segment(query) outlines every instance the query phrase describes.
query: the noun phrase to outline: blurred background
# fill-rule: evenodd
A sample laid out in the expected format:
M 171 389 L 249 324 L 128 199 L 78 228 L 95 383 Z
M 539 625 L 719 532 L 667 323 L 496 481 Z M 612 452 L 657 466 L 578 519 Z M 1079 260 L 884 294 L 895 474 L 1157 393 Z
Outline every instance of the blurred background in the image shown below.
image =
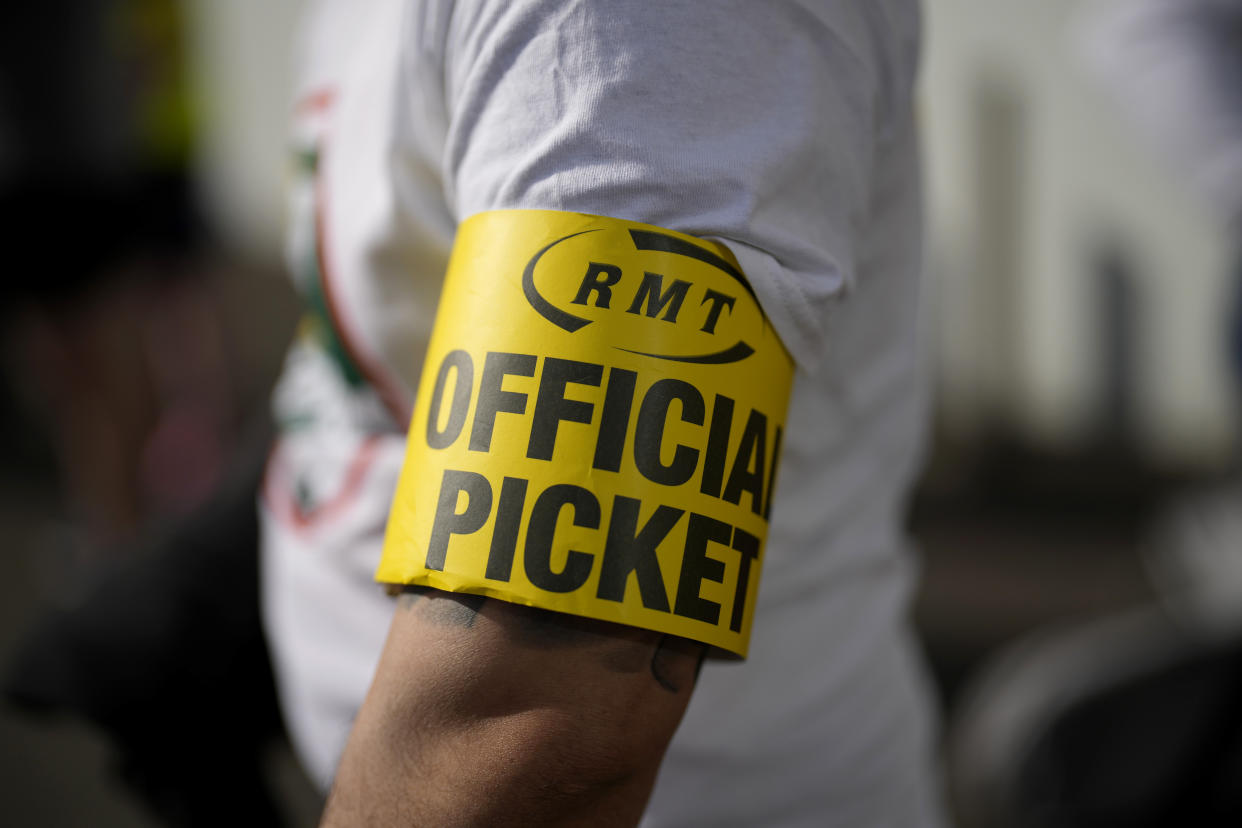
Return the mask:
M 1163 12 L 1158 6 L 1217 7 L 1228 23 L 1242 2 L 926 0 L 926 52 L 921 99 L 929 183 L 929 283 L 924 334 L 936 415 L 925 475 L 915 496 L 910 529 L 922 550 L 925 576 L 914 612 L 944 709 L 948 790 L 964 826 L 1242 824 L 1229 792 L 1242 777 L 1242 676 L 1236 645 L 1242 543 L 1242 487 L 1236 481 L 1240 427 L 1234 315 L 1241 189 L 1212 135 L 1242 136 L 1226 116 L 1200 125 L 1229 98 L 1189 100 L 1198 48 L 1221 48 L 1201 62 L 1242 91 L 1242 29 Z M 265 453 L 267 396 L 299 313 L 280 261 L 292 36 L 299 0 L 47 0 L 0 10 L 0 201 L 7 273 L 0 285 L 0 518 L 8 553 L 0 557 L 0 658 L 9 702 L 0 706 L 0 796 L 10 825 L 150 826 L 236 792 L 197 791 L 198 800 L 172 801 L 163 793 L 197 766 L 151 771 L 148 759 L 196 736 L 187 714 L 219 744 L 199 762 L 230 762 L 244 743 L 264 788 L 247 793 L 288 825 L 312 825 L 319 805 L 280 739 L 270 698 L 201 697 L 204 676 L 264 668 L 262 648 L 187 667 L 166 687 L 156 735 L 137 729 L 122 702 L 88 709 L 31 679 L 64 669 L 40 644 L 59 640 L 48 613 L 92 618 L 88 590 L 124 571 L 151 588 L 122 595 L 140 632 L 164 589 L 147 567 L 170 547 L 210 546 L 210 513 L 249 499 Z M 179 571 L 224 577 L 247 557 L 221 564 L 192 551 Z M 255 708 L 244 733 L 225 733 L 213 715 L 240 703 Z M 146 652 L 161 660 L 179 648 L 152 639 Z M 102 661 L 103 675 L 144 668 Z M 128 735 L 117 748 L 102 730 Z

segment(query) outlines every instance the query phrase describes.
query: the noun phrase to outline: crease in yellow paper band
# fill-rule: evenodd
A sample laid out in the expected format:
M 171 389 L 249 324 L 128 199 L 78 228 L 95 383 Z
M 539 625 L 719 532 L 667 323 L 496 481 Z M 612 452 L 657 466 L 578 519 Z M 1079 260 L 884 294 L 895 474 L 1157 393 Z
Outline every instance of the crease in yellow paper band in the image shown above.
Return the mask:
M 764 316 L 751 287 L 726 247 L 665 229 L 618 219 L 558 211 L 508 210 L 478 214 L 460 225 L 412 418 L 405 462 L 392 507 L 377 579 L 389 583 L 425 585 L 679 635 L 743 656 L 747 650 L 794 363 Z

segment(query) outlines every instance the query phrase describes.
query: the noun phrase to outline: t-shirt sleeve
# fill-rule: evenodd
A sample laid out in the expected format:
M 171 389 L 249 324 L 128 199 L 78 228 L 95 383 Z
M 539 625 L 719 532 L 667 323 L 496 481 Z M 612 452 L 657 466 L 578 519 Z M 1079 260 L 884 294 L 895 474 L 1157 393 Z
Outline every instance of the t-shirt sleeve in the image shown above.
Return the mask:
M 500 0 L 458 3 L 445 43 L 444 76 L 448 131 L 443 160 L 448 202 L 458 221 L 482 211 L 506 208 L 567 210 L 639 221 L 726 243 L 737 257 L 787 347 L 804 368 L 813 368 L 821 349 L 829 307 L 854 280 L 854 238 L 866 212 L 883 63 L 873 54 L 875 34 L 861 2 L 833 4 L 832 11 L 813 13 L 796 3 L 702 2 Z
M 1229 224 L 1242 225 L 1242 4 L 1234 0 L 1109 0 L 1086 5 L 1075 30 L 1083 60 L 1099 85 L 1118 102 L 1145 139 L 1149 140 Z

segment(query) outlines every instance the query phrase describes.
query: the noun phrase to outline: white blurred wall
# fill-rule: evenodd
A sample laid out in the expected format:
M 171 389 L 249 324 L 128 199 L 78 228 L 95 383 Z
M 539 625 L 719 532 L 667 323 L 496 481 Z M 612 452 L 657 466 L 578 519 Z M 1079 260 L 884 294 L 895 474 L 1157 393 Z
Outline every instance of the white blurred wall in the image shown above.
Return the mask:
M 1088 77 L 1073 37 L 1080 0 L 927 0 L 927 41 L 922 100 L 930 183 L 931 255 L 937 279 L 932 302 L 934 352 L 941 408 L 947 427 L 966 436 L 989 424 L 1006 424 L 1028 439 L 1056 447 L 1071 447 L 1097 436 L 1107 383 L 1101 342 L 1102 304 L 1091 262 L 1102 240 L 1114 239 L 1134 266 L 1133 422 L 1138 443 L 1151 460 L 1186 467 L 1218 465 L 1235 443 L 1237 428 L 1220 327 L 1229 300 L 1229 251 L 1223 235 L 1177 177 L 1131 129 L 1129 121 Z
M 283 184 L 287 161 L 287 131 L 291 102 L 293 32 L 302 0 L 190 0 L 186 3 L 190 54 L 205 126 L 199 162 L 199 179 L 210 219 L 227 244 L 243 254 L 262 261 L 276 262 L 280 255 L 283 224 Z

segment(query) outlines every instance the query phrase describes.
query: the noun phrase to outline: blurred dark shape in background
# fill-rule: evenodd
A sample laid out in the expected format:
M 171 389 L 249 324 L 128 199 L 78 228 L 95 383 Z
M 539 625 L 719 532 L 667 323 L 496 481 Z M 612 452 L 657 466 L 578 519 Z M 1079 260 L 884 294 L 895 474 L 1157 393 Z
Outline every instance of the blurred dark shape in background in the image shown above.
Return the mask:
M 5 612 L 0 657 L 6 698 L 62 729 L 82 719 L 107 739 L 107 761 L 143 813 L 119 798 L 111 809 L 53 788 L 57 777 L 31 760 L 49 740 L 17 719 L 3 721 L 6 820 L 16 824 L 115 824 L 216 825 L 228 822 L 281 825 L 290 811 L 272 791 L 271 751 L 283 738 L 259 617 L 255 497 L 269 441 L 265 397 L 293 320 L 281 281 L 222 251 L 204 220 L 193 178 L 199 110 L 187 73 L 184 7 L 174 0 L 51 0 L 6 6 L 0 13 L 0 222 L 6 243 L 0 319 L 4 358 L 0 373 L 0 516 L 9 546 L 0 575 Z M 76 775 L 101 775 L 87 764 Z
M 258 528 L 253 498 L 261 479 L 268 431 L 252 435 L 257 447 L 212 500 L 193 515 L 165 527 L 98 574 L 78 604 L 45 612 L 23 637 L 8 663 L 4 693 L 31 712 L 74 713 L 107 733 L 122 780 L 165 826 L 212 826 L 237 823 L 278 826 L 285 820 L 263 772 L 265 748 L 283 735 L 266 649 L 260 631 L 258 578 L 256 572 Z
M 1 101 L 6 136 L 0 162 L 0 219 L 7 235 L 4 328 L 10 370 L 26 395 L 26 416 L 47 426 L 39 431 L 57 460 L 73 519 L 90 545 L 129 540 L 149 518 L 187 511 L 206 497 L 218 479 L 237 424 L 218 311 L 209 298 L 202 252 L 206 239 L 191 182 L 194 108 L 186 81 L 179 5 L 168 0 L 58 0 L 47 3 L 18 5 L 4 12 Z

